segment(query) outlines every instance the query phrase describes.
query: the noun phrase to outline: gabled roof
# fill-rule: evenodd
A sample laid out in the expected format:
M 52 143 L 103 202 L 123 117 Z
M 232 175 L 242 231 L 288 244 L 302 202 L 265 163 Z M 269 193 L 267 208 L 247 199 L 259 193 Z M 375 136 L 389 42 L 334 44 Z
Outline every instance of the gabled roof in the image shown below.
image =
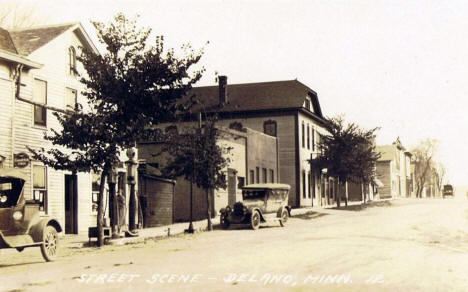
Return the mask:
M 254 83 L 232 84 L 227 84 L 227 104 L 223 107 L 222 112 L 229 112 L 252 111 L 267 110 L 298 109 L 303 108 L 307 96 L 311 97 L 314 114 L 319 117 L 323 118 L 319 103 L 318 104 L 317 94 L 311 89 L 302 83 L 296 80 L 288 80 L 286 81 L 278 81 Z M 194 87 L 191 92 L 199 98 L 206 109 L 219 104 L 219 86 L 205 86 L 203 87 Z
M 9 53 L 17 54 L 18 53 L 16 49 L 8 31 L 4 29 L 0 28 L 0 49 L 1 49 Z
M 69 24 L 64 24 L 47 26 L 35 27 L 20 29 L 9 30 L 10 35 L 16 49 L 20 55 L 27 56 L 33 52 L 51 41 L 78 23 L 67 23 Z

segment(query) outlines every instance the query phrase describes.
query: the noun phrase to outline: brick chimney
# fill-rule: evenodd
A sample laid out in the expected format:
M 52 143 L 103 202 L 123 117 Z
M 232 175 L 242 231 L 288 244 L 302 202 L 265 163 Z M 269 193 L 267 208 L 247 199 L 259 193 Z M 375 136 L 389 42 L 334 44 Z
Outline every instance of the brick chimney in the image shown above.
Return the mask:
M 228 102 L 227 97 L 227 76 L 221 75 L 223 76 L 218 76 L 219 86 L 219 103 L 221 104 L 225 104 Z

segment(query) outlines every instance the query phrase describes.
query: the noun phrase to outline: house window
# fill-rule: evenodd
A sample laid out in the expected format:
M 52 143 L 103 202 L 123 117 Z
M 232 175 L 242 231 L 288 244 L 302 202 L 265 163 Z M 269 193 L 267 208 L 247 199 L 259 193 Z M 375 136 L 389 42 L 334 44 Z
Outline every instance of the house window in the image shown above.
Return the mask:
M 66 87 L 65 105 L 65 109 L 70 110 L 74 110 L 76 106 L 77 100 L 77 92 L 75 89 L 67 88 Z
M 249 184 L 251 184 L 255 183 L 254 178 L 255 180 L 255 174 L 254 170 L 250 170 L 249 173 Z
M 306 109 L 311 110 L 311 99 L 308 97 L 306 97 L 305 104 L 305 108 L 308 108 Z
M 315 151 L 316 146 L 315 145 L 315 130 L 316 129 L 312 128 L 311 136 L 312 140 L 312 151 Z
M 311 180 L 311 173 L 309 170 L 308 174 L 307 179 L 308 177 L 308 198 L 311 198 L 311 191 L 312 187 Z
M 306 198 L 306 173 L 303 169 L 302 174 L 302 179 L 303 185 L 301 186 L 303 186 L 302 190 L 303 198 Z
M 263 183 L 267 183 L 267 170 L 266 168 L 262 168 L 263 179 Z
M 310 127 L 308 123 L 307 126 L 307 149 L 310 149 Z
M 276 121 L 270 120 L 264 122 L 264 133 L 268 135 L 276 137 L 277 135 L 277 125 Z
M 274 174 L 274 170 L 272 169 L 269 170 L 270 174 L 270 183 L 274 183 L 275 179 Z
M 47 84 L 44 80 L 34 79 L 33 92 L 33 97 L 35 102 L 40 104 L 44 104 L 44 106 L 47 102 Z M 45 107 L 40 105 L 34 105 L 34 125 L 46 126 L 47 116 L 47 112 Z
M 260 183 L 260 171 L 259 167 L 256 167 L 256 183 Z
M 302 147 L 305 148 L 305 125 L 303 121 L 302 124 Z
M 69 71 L 70 75 L 74 75 L 77 73 L 76 66 L 76 51 L 74 47 L 70 47 L 69 50 Z
M 47 212 L 46 205 L 47 207 L 47 177 L 46 170 L 47 170 L 45 166 L 37 165 L 33 165 L 33 198 L 35 202 L 39 204 L 39 210 L 42 211 Z

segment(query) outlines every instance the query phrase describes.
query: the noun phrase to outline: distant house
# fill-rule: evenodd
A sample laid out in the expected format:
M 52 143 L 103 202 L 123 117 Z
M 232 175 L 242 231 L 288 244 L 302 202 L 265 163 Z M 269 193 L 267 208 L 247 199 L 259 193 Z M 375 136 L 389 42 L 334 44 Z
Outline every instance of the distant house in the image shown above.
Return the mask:
M 43 213 L 57 218 L 64 228 L 65 233 L 87 232 L 89 226 L 95 226 L 97 197 L 96 192 L 99 188 L 97 175 L 86 173 L 73 173 L 66 171 L 58 171 L 44 165 L 38 161 L 31 161 L 30 154 L 26 147 L 48 149 L 54 146 L 43 138 L 45 132 L 51 133 L 52 129 L 60 130 L 60 125 L 51 112 L 55 111 L 74 110 L 76 103 L 86 104 L 85 98 L 81 93 L 84 88 L 77 73 L 85 74 L 81 64 L 77 62 L 76 57 L 80 46 L 96 52 L 98 52 L 80 23 L 69 23 L 64 24 L 9 30 L 0 29 L 0 167 L 17 167 L 30 179 L 26 182 L 24 191 L 26 199 L 35 201 L 40 204 Z M 119 190 L 121 194 L 126 193 L 125 170 L 122 166 L 119 170 Z
M 210 109 L 220 104 L 224 105 L 219 113 L 220 119 L 219 123 L 226 126 L 234 122 L 240 122 L 243 126 L 278 138 L 279 168 L 279 182 L 291 185 L 289 203 L 292 207 L 326 205 L 333 203 L 336 195 L 336 182 L 319 171 L 311 170 L 308 160 L 315 157 L 320 153 L 317 145 L 320 137 L 326 133 L 324 126 L 326 122 L 324 118 L 316 92 L 297 80 L 239 84 L 227 84 L 227 76 L 220 76 L 218 86 L 194 87 L 191 93 L 195 95 L 201 100 L 202 106 L 197 109 L 209 113 Z M 249 168 L 247 181 L 249 184 L 258 182 L 259 173 L 262 169 Z
M 377 146 L 377 150 L 381 155 L 381 156 L 377 163 L 377 177 L 382 182 L 383 186 L 380 187 L 378 191 L 381 198 L 412 197 L 414 192 L 413 183 L 413 178 L 414 168 L 411 167 L 411 158 L 412 154 L 404 148 L 399 138 L 390 145 Z

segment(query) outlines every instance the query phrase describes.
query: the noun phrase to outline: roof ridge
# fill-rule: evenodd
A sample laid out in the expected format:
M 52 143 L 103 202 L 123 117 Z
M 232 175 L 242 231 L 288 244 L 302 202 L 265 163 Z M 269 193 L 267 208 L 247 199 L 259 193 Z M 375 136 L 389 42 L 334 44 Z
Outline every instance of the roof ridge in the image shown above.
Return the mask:
M 292 79 L 288 80 L 280 80 L 266 81 L 256 82 L 238 83 L 228 83 L 227 86 L 242 85 L 252 85 L 263 84 L 274 83 L 291 82 L 295 82 L 293 81 L 300 82 L 296 79 Z M 194 87 L 194 88 L 211 87 L 215 87 L 219 85 L 215 84 L 213 85 L 195 86 Z
M 68 26 L 77 25 L 81 23 L 79 22 L 69 22 L 67 23 L 56 24 L 44 25 L 34 26 L 23 28 L 19 28 L 11 29 L 7 30 L 13 32 L 18 32 L 22 31 L 40 29 L 56 27 Z

